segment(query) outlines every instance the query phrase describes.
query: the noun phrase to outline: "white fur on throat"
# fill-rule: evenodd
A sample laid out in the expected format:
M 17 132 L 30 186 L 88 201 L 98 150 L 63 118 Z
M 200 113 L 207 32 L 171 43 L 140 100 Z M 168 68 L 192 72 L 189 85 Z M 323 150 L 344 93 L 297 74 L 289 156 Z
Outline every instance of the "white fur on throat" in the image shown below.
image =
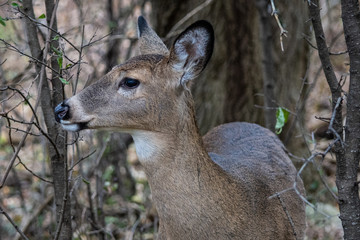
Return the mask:
M 144 162 L 149 161 L 153 161 L 155 156 L 160 153 L 162 149 L 164 146 L 166 140 L 162 139 L 160 135 L 152 132 L 139 130 L 135 130 L 133 131 L 129 131 L 129 132 L 132 136 L 134 141 L 137 154 L 140 160 L 140 161 Z

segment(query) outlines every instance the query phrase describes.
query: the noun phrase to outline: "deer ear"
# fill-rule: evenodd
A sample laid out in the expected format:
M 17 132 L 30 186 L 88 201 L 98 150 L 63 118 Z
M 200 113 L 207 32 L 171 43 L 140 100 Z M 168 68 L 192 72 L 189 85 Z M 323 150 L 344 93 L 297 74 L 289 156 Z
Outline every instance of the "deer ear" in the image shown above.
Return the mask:
M 146 54 L 158 54 L 167 56 L 169 53 L 168 49 L 160 38 L 155 32 L 154 30 L 150 28 L 144 17 L 140 16 L 139 15 L 138 22 L 138 26 L 137 31 L 138 29 L 139 46 L 141 54 L 145 55 Z
M 170 52 L 170 57 L 169 61 L 173 68 L 177 71 L 183 73 L 180 83 L 184 88 L 187 88 L 187 83 L 191 80 L 197 77 L 203 70 L 206 66 L 211 56 L 213 51 L 214 41 L 214 32 L 212 27 L 210 23 L 206 21 L 202 20 L 191 25 L 183 32 L 178 36 L 174 43 Z

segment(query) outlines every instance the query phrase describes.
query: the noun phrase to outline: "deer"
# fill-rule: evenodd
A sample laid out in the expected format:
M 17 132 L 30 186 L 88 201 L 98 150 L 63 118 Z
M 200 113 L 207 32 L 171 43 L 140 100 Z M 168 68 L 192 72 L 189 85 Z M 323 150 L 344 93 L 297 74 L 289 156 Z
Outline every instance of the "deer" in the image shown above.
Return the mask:
M 131 134 L 139 160 L 143 166 L 151 189 L 152 200 L 156 207 L 159 217 L 159 231 L 156 239 L 287 239 L 303 239 L 306 226 L 305 217 L 305 205 L 298 193 L 304 194 L 304 186 L 282 143 L 274 133 L 256 124 L 241 122 L 227 123 L 214 128 L 202 137 L 197 126 L 193 99 L 191 93 L 191 84 L 205 68 L 211 57 L 214 46 L 214 29 L 208 21 L 202 20 L 195 22 L 179 34 L 169 49 L 141 15 L 138 19 L 138 31 L 140 54 L 115 67 L 111 71 L 95 82 L 61 103 L 55 109 L 56 120 L 66 131 L 79 131 L 85 129 L 110 129 Z M 297 190 L 280 191 L 293 188 L 295 181 Z

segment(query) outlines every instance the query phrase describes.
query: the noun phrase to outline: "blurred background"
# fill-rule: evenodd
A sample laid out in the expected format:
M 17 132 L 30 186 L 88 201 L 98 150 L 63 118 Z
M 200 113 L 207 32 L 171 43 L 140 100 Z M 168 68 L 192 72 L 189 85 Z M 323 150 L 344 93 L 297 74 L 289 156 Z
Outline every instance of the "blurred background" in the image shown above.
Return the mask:
M 307 207 L 308 224 L 307 239 L 342 239 L 342 231 L 336 199 L 335 173 L 336 167 L 334 157 L 329 151 L 325 156 L 311 158 L 315 152 L 325 152 L 333 137 L 328 131 L 328 120 L 331 116 L 331 95 L 321 68 L 316 49 L 306 1 L 188 0 L 113 0 L 101 1 L 61 0 L 58 5 L 53 1 L 34 0 L 27 3 L 20 1 L 0 1 L 0 101 L 1 105 L 0 152 L 0 239 L 20 239 L 14 224 L 30 239 L 53 239 L 57 232 L 58 209 L 65 203 L 64 218 L 70 225 L 72 239 L 155 239 L 158 227 L 158 219 L 156 210 L 151 201 L 151 193 L 141 166 L 137 158 L 131 137 L 125 134 L 102 130 L 65 134 L 53 120 L 52 110 L 61 100 L 69 97 L 100 78 L 115 66 L 138 54 L 136 25 L 138 16 L 143 15 L 169 48 L 175 37 L 189 25 L 198 19 L 205 19 L 212 23 L 215 31 L 215 49 L 212 58 L 203 74 L 195 81 L 192 90 L 195 100 L 198 124 L 202 135 L 218 124 L 234 121 L 244 121 L 257 123 L 279 133 L 279 137 L 285 144 L 304 181 L 309 203 Z M 333 66 L 338 79 L 342 79 L 343 89 L 347 91 L 348 59 L 342 26 L 339 0 L 321 0 L 320 4 L 322 20 Z M 47 56 L 35 55 L 30 41 L 36 39 L 40 52 L 44 52 L 54 6 L 56 10 L 56 17 L 51 30 L 50 45 Z M 63 159 L 61 167 L 57 166 L 51 151 L 51 145 L 58 145 L 61 137 Z M 63 175 L 59 182 L 67 180 L 65 201 L 58 195 L 55 174 Z M 280 130 L 275 128 L 279 108 L 289 113 L 286 124 Z M 39 97 L 40 74 L 42 65 L 48 65 L 44 73 L 48 88 L 43 88 Z M 41 106 L 37 109 L 34 121 L 34 107 L 39 101 Z M 55 173 L 60 168 L 66 169 L 61 173 Z M 46 108 L 45 102 L 52 103 Z M 276 22 L 275 15 L 281 20 Z

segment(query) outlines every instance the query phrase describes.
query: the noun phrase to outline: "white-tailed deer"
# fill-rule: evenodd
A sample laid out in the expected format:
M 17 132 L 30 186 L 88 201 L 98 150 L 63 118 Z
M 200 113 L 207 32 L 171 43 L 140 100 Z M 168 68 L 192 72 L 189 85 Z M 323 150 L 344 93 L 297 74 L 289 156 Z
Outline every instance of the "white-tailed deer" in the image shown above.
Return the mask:
M 79 131 L 83 129 L 111 128 L 130 133 L 133 137 L 137 154 L 146 172 L 160 220 L 159 239 L 269 239 L 273 240 L 286 239 L 303 239 L 305 226 L 305 207 L 303 202 L 294 191 L 288 191 L 274 198 L 269 197 L 285 189 L 292 187 L 296 180 L 299 192 L 303 192 L 303 183 L 297 177 L 295 168 L 285 152 L 282 144 L 272 132 L 254 124 L 236 122 L 218 126 L 202 138 L 199 134 L 195 119 L 193 100 L 189 89 L 191 81 L 199 75 L 205 67 L 211 56 L 214 42 L 214 33 L 211 25 L 205 21 L 199 21 L 193 24 L 178 36 L 169 51 L 156 34 L 148 25 L 143 17 L 138 18 L 138 30 L 141 55 L 133 58 L 114 68 L 102 78 L 55 108 L 56 117 L 64 129 L 71 131 Z

